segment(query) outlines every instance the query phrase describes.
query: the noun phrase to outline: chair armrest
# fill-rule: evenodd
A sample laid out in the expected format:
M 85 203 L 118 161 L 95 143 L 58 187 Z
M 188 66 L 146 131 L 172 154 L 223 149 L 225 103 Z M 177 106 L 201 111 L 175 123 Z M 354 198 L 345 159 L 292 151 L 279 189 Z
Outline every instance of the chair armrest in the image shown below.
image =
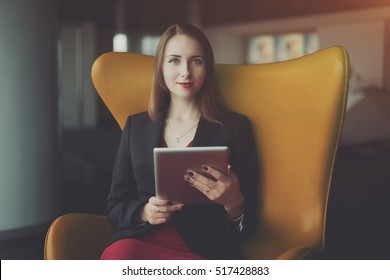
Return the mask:
M 296 260 L 305 258 L 308 255 L 313 253 L 318 252 L 318 250 L 311 248 L 302 246 L 298 246 L 289 249 L 280 254 L 276 259 L 279 260 Z
M 72 213 L 61 216 L 54 220 L 50 226 L 46 235 L 44 254 L 44 258 L 47 260 L 64 260 L 99 259 L 100 254 L 115 231 L 108 222 L 105 216 L 79 213 Z

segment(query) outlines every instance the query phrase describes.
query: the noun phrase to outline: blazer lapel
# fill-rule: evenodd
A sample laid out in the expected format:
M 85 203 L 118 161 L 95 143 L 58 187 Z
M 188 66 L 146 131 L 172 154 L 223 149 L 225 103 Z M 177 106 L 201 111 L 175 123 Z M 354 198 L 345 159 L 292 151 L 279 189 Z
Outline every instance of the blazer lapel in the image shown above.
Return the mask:
M 163 124 L 160 120 L 164 118 L 160 118 L 161 114 L 163 114 L 162 112 L 159 116 L 158 121 L 152 121 L 150 120 L 147 125 L 147 139 L 145 140 L 147 143 L 149 153 L 148 154 L 148 158 L 149 162 L 153 163 L 154 162 L 153 155 L 153 149 L 160 146 L 162 139 L 161 140 L 162 134 Z
M 194 146 L 207 146 L 209 142 L 210 139 L 218 128 L 219 124 L 206 121 L 204 118 L 201 118 L 199 122 L 197 130 L 194 138 L 193 145 Z

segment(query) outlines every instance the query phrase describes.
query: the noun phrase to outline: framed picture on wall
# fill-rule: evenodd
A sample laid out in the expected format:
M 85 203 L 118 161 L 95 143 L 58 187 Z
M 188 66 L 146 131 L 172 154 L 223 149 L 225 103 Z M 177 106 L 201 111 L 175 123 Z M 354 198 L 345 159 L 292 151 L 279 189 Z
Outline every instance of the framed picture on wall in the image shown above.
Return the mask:
M 262 36 L 257 36 L 249 39 L 248 43 L 247 62 L 252 64 L 263 63 L 267 63 L 275 61 L 275 37 L 270 35 L 264 35 Z
M 312 32 L 310 33 L 306 33 L 305 36 L 305 54 L 309 54 L 319 50 L 319 37 L 317 33 L 316 32 Z
M 273 35 L 269 34 L 252 36 L 247 41 L 247 51 L 246 62 L 250 64 L 254 64 L 269 63 L 279 61 L 283 61 L 296 58 L 313 52 L 319 50 L 319 45 L 318 34 L 315 32 L 294 32 L 290 33 L 275 34 Z
M 291 33 L 289 34 L 285 34 L 278 36 L 276 36 L 276 61 L 282 61 L 297 58 L 304 55 L 305 54 L 304 37 L 303 33 Z

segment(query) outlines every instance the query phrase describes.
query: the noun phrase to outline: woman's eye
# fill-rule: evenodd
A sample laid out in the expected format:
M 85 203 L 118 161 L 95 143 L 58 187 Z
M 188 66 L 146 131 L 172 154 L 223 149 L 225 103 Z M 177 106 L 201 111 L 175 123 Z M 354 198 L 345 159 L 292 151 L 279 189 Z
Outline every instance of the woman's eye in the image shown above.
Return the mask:
M 167 62 L 172 63 L 179 63 L 179 59 L 175 58 L 171 59 Z
M 194 64 L 201 64 L 204 62 L 200 59 L 193 59 L 192 62 Z

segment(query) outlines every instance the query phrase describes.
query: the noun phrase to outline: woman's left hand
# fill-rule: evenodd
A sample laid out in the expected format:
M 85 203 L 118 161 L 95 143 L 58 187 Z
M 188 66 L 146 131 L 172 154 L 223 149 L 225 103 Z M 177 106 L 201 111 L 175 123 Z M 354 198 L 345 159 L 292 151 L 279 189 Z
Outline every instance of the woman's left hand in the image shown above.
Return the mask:
M 242 214 L 244 210 L 244 197 L 241 192 L 238 177 L 231 169 L 230 164 L 228 167 L 228 174 L 225 174 L 209 166 L 202 166 L 202 170 L 216 179 L 216 181 L 209 178 L 194 170 L 189 170 L 185 176 L 185 180 L 192 186 L 196 188 L 213 201 L 224 206 L 227 213 L 230 217 L 236 217 Z

